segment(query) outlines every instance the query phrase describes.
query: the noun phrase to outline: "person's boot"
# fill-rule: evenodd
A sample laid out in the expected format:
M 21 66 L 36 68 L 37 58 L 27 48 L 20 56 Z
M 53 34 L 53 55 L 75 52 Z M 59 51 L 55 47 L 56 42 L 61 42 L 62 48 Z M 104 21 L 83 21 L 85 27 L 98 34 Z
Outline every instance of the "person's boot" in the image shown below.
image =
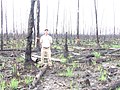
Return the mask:
M 40 64 L 42 67 L 44 65 L 44 61 L 42 60 L 37 63 Z
M 52 67 L 53 63 L 52 65 L 52 61 L 49 61 L 48 64 L 49 67 Z

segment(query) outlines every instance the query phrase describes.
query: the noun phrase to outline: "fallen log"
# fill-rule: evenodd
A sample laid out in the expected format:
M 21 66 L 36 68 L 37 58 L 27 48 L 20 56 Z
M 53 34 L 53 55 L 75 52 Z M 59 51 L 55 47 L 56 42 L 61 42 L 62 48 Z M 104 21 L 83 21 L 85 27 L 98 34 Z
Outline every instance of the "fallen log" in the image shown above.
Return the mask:
M 76 56 L 80 56 L 80 53 L 71 52 L 71 54 Z
M 55 55 L 63 53 L 63 51 L 59 51 L 55 52 L 52 52 L 52 55 Z
M 37 60 L 41 59 L 41 56 L 37 55 L 32 55 L 31 57 L 34 62 L 39 61 Z M 59 62 L 61 61 L 61 59 L 53 58 L 51 58 L 52 61 Z M 25 55 L 22 54 L 21 56 L 24 58 L 25 58 Z M 45 57 L 43 58 L 47 58 L 49 57 Z
M 113 56 L 111 55 L 118 57 L 119 57 L 120 54 L 110 54 L 118 51 L 119 51 L 118 48 L 117 50 L 111 51 L 110 52 L 106 51 L 99 51 L 101 56 L 105 56 L 108 55 L 111 56 L 109 55 Z M 95 57 L 95 55 L 93 54 L 89 54 L 85 55 L 79 55 L 85 57 L 86 58 Z
M 0 52 L 3 51 L 24 51 L 25 53 L 25 50 L 23 49 L 2 49 L 4 50 L 0 50 Z
M 90 48 L 78 47 L 73 47 L 73 49 L 85 51 L 86 50 L 92 51 L 92 50 L 96 51 L 97 50 L 107 50 L 104 48 Z
M 83 51 L 87 50 L 92 51 L 96 51 L 103 50 L 107 50 L 104 48 L 86 48 L 84 49 L 80 49 Z
M 0 50 L 0 52 L 5 51 L 20 51 L 25 52 L 27 50 L 23 49 L 2 49 L 4 50 Z M 34 49 L 33 51 L 32 49 L 32 52 L 36 52 L 38 51 Z
M 88 54 L 90 55 L 86 55 L 85 58 L 95 57 L 95 55 L 93 54 Z
M 32 55 L 32 58 L 35 62 L 36 60 L 41 58 L 41 56 L 37 55 Z M 61 60 L 62 59 L 52 58 L 50 59 L 53 61 L 55 61 L 60 62 Z M 47 59 L 49 57 L 43 57 Z
M 32 83 L 32 87 L 35 87 L 38 82 L 42 76 L 43 76 L 46 71 L 48 67 L 48 65 L 46 63 L 40 70 L 39 72 L 35 77 Z
M 107 87 L 104 87 L 98 90 L 116 90 L 119 86 L 120 88 L 120 78 L 119 80 L 111 82 Z
M 105 56 L 117 57 L 120 57 L 120 54 L 105 54 Z
M 120 51 L 120 49 L 115 49 L 111 51 L 106 54 L 110 54 Z

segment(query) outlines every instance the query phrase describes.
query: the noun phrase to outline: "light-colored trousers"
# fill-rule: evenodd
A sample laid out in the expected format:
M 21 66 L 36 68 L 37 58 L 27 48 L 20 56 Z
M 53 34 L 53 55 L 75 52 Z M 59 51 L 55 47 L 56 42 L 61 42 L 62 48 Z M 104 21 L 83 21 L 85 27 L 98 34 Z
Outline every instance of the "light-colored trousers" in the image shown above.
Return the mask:
M 44 63 L 45 54 L 48 59 L 48 63 L 51 63 L 51 49 L 49 48 L 43 48 L 42 46 L 41 51 L 41 62 Z

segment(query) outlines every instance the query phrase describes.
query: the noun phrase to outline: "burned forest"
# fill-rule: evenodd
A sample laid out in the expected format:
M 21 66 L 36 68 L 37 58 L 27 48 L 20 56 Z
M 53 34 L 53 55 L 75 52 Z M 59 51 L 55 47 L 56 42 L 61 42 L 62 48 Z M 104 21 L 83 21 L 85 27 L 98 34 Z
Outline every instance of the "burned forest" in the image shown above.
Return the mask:
M 1 12 L 0 17 L 1 17 L 0 24 L 1 27 L 0 32 L 0 90 L 120 90 L 120 24 L 119 12 L 120 6 L 118 5 L 119 1 L 111 0 L 112 1 L 106 0 L 24 0 L 26 1 L 18 0 L 1 0 L 0 7 L 1 5 L 0 12 Z M 49 52 L 42 53 L 44 50 L 48 50 Z M 49 35 L 49 38 L 45 39 L 47 38 L 43 35 Z M 43 43 L 46 39 L 45 46 Z M 44 63 L 41 63 L 43 59 Z M 50 62 L 51 60 L 51 66 Z

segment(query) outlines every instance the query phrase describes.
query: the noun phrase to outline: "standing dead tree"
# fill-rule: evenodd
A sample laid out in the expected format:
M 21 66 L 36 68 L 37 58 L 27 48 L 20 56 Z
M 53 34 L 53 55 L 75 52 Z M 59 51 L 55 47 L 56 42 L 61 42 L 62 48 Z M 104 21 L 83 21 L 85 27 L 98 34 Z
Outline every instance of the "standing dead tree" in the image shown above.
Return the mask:
M 46 9 L 46 28 L 48 28 L 48 3 L 45 3 L 47 4 Z M 46 1 L 48 2 L 48 0 Z
M 28 31 L 27 40 L 27 44 L 25 54 L 25 63 L 30 62 L 32 62 L 31 56 L 31 52 L 32 38 L 32 33 L 33 31 L 32 30 L 34 26 L 34 5 L 36 0 L 31 0 L 31 7 L 29 16 L 28 25 Z
M 3 50 L 3 11 L 2 0 L 1 1 L 1 50 Z
M 58 4 L 57 15 L 56 28 L 56 42 L 58 45 L 58 21 L 59 9 L 59 0 L 58 0 Z
M 80 45 L 79 32 L 79 0 L 78 1 L 78 5 L 77 18 L 77 43 L 76 41 L 77 45 Z
M 114 18 L 114 38 L 116 33 L 115 21 L 115 9 L 114 4 L 114 0 L 113 1 L 113 12 L 114 16 L 113 14 Z
M 6 27 L 6 38 L 8 44 L 9 39 L 8 35 L 8 31 L 7 18 L 7 8 L 5 14 Z
M 37 36 L 36 45 L 37 49 L 41 50 L 40 49 L 40 39 L 39 41 L 40 36 L 39 29 L 40 17 L 40 0 L 37 0 Z
M 97 11 L 96 4 L 96 0 L 94 0 L 95 13 L 96 23 L 96 36 L 97 42 L 96 42 L 98 47 L 100 48 L 99 40 L 98 29 L 98 24 Z
M 13 1 L 13 8 L 12 6 L 13 10 L 13 39 L 15 40 L 16 39 L 15 36 L 15 27 L 14 20 L 15 22 L 14 17 L 14 0 Z
M 65 40 L 64 51 L 64 57 L 67 58 L 68 56 L 68 49 L 67 38 L 68 40 L 67 35 L 67 31 L 66 34 Z
M 33 43 L 35 47 L 36 41 L 36 32 L 35 23 L 35 19 L 34 21 L 34 25 L 33 30 L 33 35 L 34 43 Z

